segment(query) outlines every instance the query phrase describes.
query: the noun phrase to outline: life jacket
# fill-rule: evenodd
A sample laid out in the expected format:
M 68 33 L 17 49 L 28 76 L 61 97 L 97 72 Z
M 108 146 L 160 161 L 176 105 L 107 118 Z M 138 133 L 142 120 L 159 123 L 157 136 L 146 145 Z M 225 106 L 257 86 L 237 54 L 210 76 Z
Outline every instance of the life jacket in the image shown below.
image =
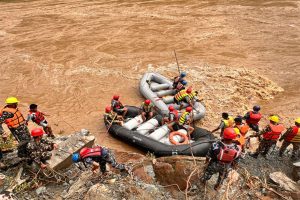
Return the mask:
M 252 111 L 250 111 L 249 119 L 246 119 L 246 123 L 248 124 L 252 124 L 257 125 L 262 117 L 261 113 L 257 112 L 259 113 L 255 113 Z
M 84 159 L 88 157 L 99 157 L 101 156 L 102 148 L 99 146 L 92 148 L 88 148 L 86 147 L 80 150 L 79 155 L 80 153 L 80 158 L 83 159 Z
M 178 117 L 178 112 L 179 111 L 175 110 L 171 112 L 169 112 L 169 118 L 170 120 L 171 117 L 170 116 L 173 115 L 174 115 L 174 121 L 178 121 L 178 119 L 179 115 Z
M 233 117 L 229 116 L 227 120 L 223 119 L 222 121 L 224 122 L 225 126 L 224 128 L 232 127 L 234 123 L 234 121 Z
M 116 100 L 112 99 L 111 104 L 114 109 L 120 109 L 121 108 L 121 104 L 119 100 Z
M 263 138 L 267 140 L 271 140 L 276 141 L 280 136 L 280 135 L 284 129 L 284 126 L 282 124 L 272 125 L 274 124 L 269 124 L 270 129 L 271 129 L 270 131 L 263 134 Z
M 143 101 L 142 105 L 142 109 L 144 112 L 148 112 L 147 113 L 152 111 L 152 106 L 153 108 L 152 104 L 146 105 Z
M 246 142 L 246 140 L 244 136 L 246 135 L 241 134 L 241 132 L 239 128 L 238 129 L 237 124 L 234 128 L 234 130 L 237 135 L 237 136 L 235 140 L 236 141 L 242 146 L 244 146 Z
M 184 125 L 185 124 L 187 120 L 186 119 L 187 115 L 188 117 L 190 113 L 189 112 L 185 112 L 180 116 L 179 121 L 179 125 Z
M 240 124 L 242 125 L 235 125 L 234 127 L 235 131 L 237 129 L 239 133 L 243 135 L 244 137 L 246 135 L 249 130 L 249 126 L 244 124 Z
M 196 92 L 192 91 L 194 92 L 192 92 L 189 94 L 188 95 L 190 100 L 191 100 L 197 95 Z
M 236 150 L 234 147 L 236 146 L 233 146 L 226 145 L 223 143 L 222 143 L 223 145 L 220 150 L 219 154 L 217 156 L 218 161 L 226 163 L 230 163 L 240 155 L 241 150 L 239 146 L 237 146 L 239 149 L 240 150 Z
M 6 107 L 4 108 L 3 108 L 0 114 L 1 116 L 4 111 L 7 112 L 14 114 L 15 115 L 11 118 L 5 120 L 6 125 L 7 123 L 8 128 L 17 128 L 21 125 L 25 124 L 25 120 L 22 114 L 21 113 L 18 108 L 10 108 Z
M 30 115 L 34 113 L 35 114 L 35 118 L 32 120 L 37 124 L 41 124 L 39 123 L 45 120 L 45 119 L 44 115 L 40 112 L 39 111 L 35 112 L 29 111 L 29 113 Z
M 286 136 L 285 140 L 289 142 L 300 142 L 300 128 L 296 126 L 293 126 L 292 128 L 292 132 L 291 132 Z
M 188 97 L 188 95 L 186 91 L 187 90 L 182 90 L 178 92 L 174 97 L 178 102 L 185 98 L 187 95 Z

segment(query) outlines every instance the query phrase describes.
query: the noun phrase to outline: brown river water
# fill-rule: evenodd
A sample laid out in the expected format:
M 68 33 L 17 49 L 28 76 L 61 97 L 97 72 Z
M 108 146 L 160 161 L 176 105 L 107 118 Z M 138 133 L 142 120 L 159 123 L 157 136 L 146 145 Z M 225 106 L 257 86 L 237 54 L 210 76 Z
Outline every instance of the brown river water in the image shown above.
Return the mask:
M 158 71 L 171 77 L 177 75 L 173 51 L 177 51 L 179 62 L 189 75 L 188 80 L 201 90 L 206 101 L 208 114 L 202 125 L 211 130 L 218 122 L 220 113 L 226 109 L 234 113 L 243 113 L 254 103 L 261 103 L 264 113 L 278 113 L 288 125 L 296 117 L 300 117 L 299 105 L 300 101 L 300 1 L 286 0 L 168 0 L 116 0 L 112 1 L 106 0 L 40 0 L 34 1 L 0 0 L 0 99 L 2 103 L 8 95 L 19 97 L 21 110 L 26 113 L 29 103 L 38 103 L 41 110 L 51 115 L 48 119 L 56 133 L 68 133 L 85 127 L 97 136 L 99 142 L 105 145 L 123 150 L 133 150 L 132 148 L 106 134 L 102 116 L 104 108 L 110 101 L 112 95 L 118 93 L 125 104 L 138 105 L 143 99 L 138 90 L 139 78 L 147 71 Z M 267 88 L 272 85 L 272 89 L 265 89 L 260 93 L 255 91 L 262 87 Z

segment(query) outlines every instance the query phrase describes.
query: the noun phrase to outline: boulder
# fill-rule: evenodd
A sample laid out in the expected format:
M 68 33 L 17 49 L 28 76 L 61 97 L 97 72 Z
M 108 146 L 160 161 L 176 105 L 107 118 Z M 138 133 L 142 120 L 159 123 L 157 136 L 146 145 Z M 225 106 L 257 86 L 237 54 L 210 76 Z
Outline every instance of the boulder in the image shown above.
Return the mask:
M 69 167 L 72 163 L 72 161 L 71 156 L 73 152 L 77 152 L 84 147 L 92 147 L 94 143 L 95 139 L 95 137 L 93 136 L 87 135 L 87 130 L 83 129 L 81 130 L 84 132 L 79 132 L 68 136 L 66 137 L 59 137 L 54 140 L 54 142 L 58 144 L 59 148 L 56 150 L 52 151 L 52 155 L 51 160 L 48 161 L 49 165 L 49 167 L 56 170 L 63 169 Z
M 287 191 L 292 192 L 296 192 L 300 189 L 296 182 L 295 182 L 286 176 L 284 173 L 280 172 L 274 172 L 269 175 L 271 180 L 275 182 L 277 184 L 282 188 Z
M 300 161 L 293 163 L 293 173 L 292 171 L 293 178 L 295 181 L 299 181 L 300 179 Z
M 98 200 L 100 199 L 111 200 L 115 199 L 111 196 L 110 192 L 111 193 L 110 189 L 105 185 L 103 184 L 99 184 L 94 185 L 90 188 L 85 196 L 84 200 Z
M 170 157 L 162 157 L 157 159 L 153 166 L 156 178 L 159 183 L 164 186 L 167 185 L 177 184 L 180 189 L 182 190 L 186 189 L 187 184 L 187 180 L 190 175 L 194 169 L 197 169 L 193 175 L 190 179 L 190 183 L 193 184 L 199 181 L 199 177 L 204 167 L 205 159 L 206 158 L 195 158 L 196 164 L 195 166 L 193 157 L 189 156 L 172 156 Z

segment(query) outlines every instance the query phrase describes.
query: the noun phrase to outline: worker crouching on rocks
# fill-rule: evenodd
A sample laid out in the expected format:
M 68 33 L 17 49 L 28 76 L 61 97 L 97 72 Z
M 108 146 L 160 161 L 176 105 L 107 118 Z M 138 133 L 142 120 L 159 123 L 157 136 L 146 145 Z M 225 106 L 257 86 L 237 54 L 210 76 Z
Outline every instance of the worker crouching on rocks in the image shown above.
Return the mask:
M 292 160 L 296 160 L 297 159 L 297 155 L 300 147 L 300 118 L 297 118 L 295 121 L 295 126 L 290 127 L 283 135 L 279 140 L 280 141 L 284 140 L 283 141 L 282 145 L 279 151 L 279 156 L 282 157 L 284 152 L 289 145 L 292 144 L 293 146 L 292 156 L 291 158 Z
M 146 100 L 142 103 L 140 108 L 141 110 L 141 114 L 143 121 L 145 121 L 152 118 L 153 116 L 154 105 L 150 102 L 152 101 L 148 99 Z
M 43 138 L 44 131 L 40 128 L 36 128 L 31 131 L 32 139 L 28 144 L 27 146 L 27 150 L 29 157 L 35 164 L 39 165 L 41 169 L 45 169 L 47 166 L 47 165 L 46 161 L 50 159 L 52 155 L 51 151 L 58 148 L 58 145 Z
M 284 129 L 284 126 L 281 124 L 279 124 L 279 118 L 277 115 L 273 115 L 269 117 L 270 123 L 270 124 L 265 127 L 259 134 L 258 134 L 254 136 L 260 137 L 262 134 L 263 138 L 262 140 L 261 140 L 258 148 L 254 154 L 250 154 L 252 157 L 257 158 L 259 154 L 260 154 L 265 157 L 268 153 L 269 150 L 275 145 L 276 145 L 277 141 L 279 138 Z
M 236 138 L 236 134 L 233 128 L 226 128 L 224 131 L 223 139 L 220 141 L 214 142 L 210 148 L 206 157 L 206 163 L 209 163 L 208 164 L 204 172 L 204 174 L 201 180 L 204 184 L 211 178 L 213 174 L 218 173 L 219 173 L 218 179 L 216 185 L 215 183 L 214 189 L 217 190 L 219 189 L 223 182 L 227 177 L 230 170 L 230 169 L 238 167 L 237 166 L 237 164 L 240 158 L 241 150 L 241 148 L 235 143 L 232 141 Z
M 37 110 L 38 105 L 34 104 L 31 104 L 29 107 L 30 110 L 29 111 L 28 116 L 26 122 L 27 125 L 30 120 L 31 120 L 38 125 L 43 127 L 43 129 L 47 135 L 48 137 L 55 138 L 54 134 L 53 134 L 51 126 L 50 126 L 45 118 L 46 114 Z
M 82 149 L 81 149 L 79 153 L 73 153 L 72 158 L 73 162 L 77 163 L 78 162 L 82 162 L 86 167 L 86 164 L 92 165 L 92 170 L 95 174 L 97 170 L 100 166 L 100 170 L 103 174 L 104 173 L 108 172 L 106 168 L 106 163 L 112 164 L 111 165 L 111 166 L 122 171 L 126 170 L 126 168 L 124 164 L 118 164 L 115 159 L 113 155 L 109 149 L 104 147 L 97 146 L 93 148 L 88 148 L 86 147 Z

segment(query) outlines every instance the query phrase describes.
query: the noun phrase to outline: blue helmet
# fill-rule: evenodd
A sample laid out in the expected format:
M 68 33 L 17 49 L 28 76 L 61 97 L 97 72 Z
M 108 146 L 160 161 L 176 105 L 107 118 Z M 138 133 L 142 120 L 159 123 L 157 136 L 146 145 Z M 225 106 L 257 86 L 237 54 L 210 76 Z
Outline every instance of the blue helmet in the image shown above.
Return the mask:
M 180 75 L 181 79 L 182 78 L 186 76 L 186 72 L 181 72 Z
M 79 153 L 74 153 L 72 156 L 72 161 L 76 163 L 77 162 L 79 162 L 80 158 L 80 157 Z
M 182 83 L 182 85 L 187 85 L 187 81 L 184 80 L 180 83 Z
M 260 109 L 261 109 L 259 105 L 256 105 L 253 107 L 253 111 L 257 111 L 256 112 L 260 111 Z

